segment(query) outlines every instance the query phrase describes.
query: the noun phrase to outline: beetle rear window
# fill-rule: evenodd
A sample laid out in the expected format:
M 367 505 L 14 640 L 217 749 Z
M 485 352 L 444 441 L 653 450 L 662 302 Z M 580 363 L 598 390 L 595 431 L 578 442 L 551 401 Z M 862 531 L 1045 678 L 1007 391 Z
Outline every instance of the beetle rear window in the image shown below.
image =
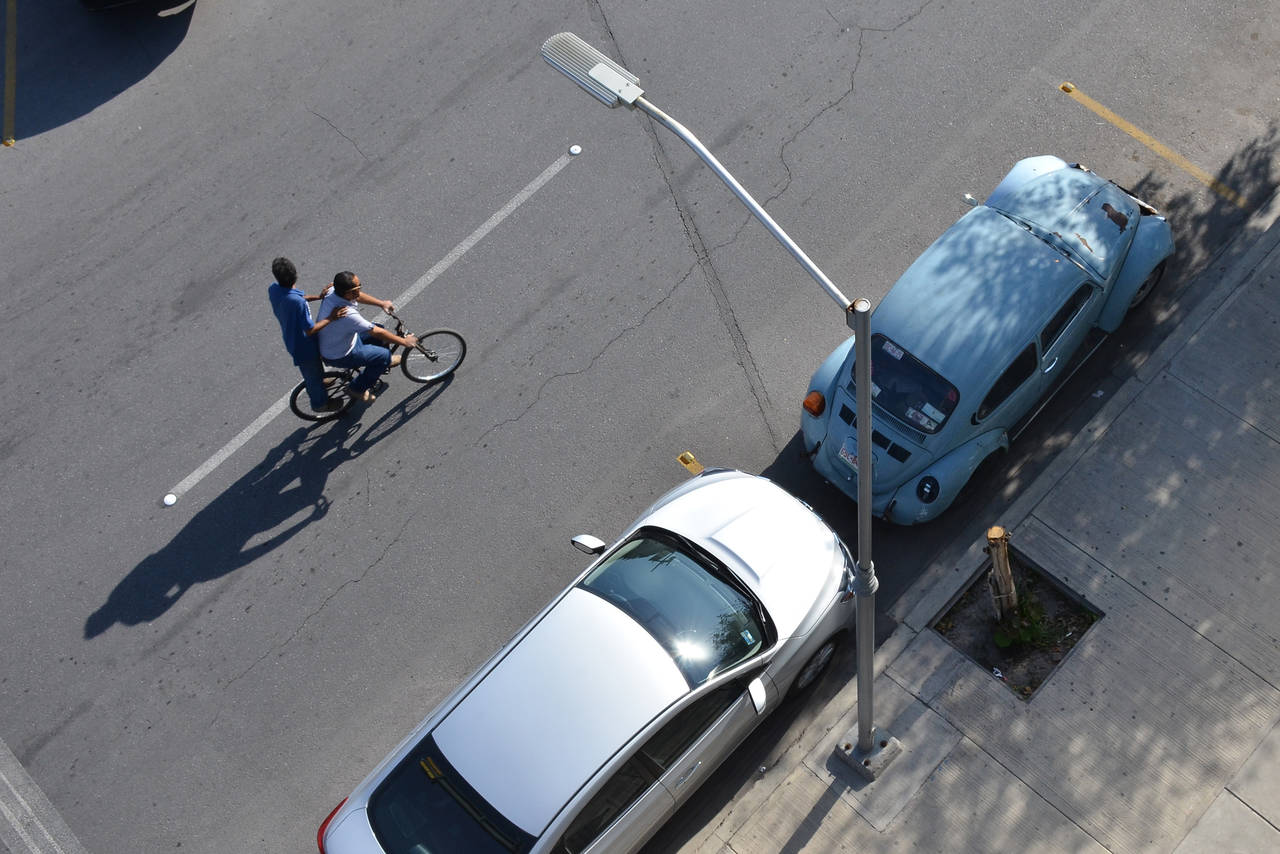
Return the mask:
M 872 397 L 875 403 L 897 419 L 914 428 L 930 434 L 937 433 L 959 403 L 959 393 L 954 386 L 910 353 L 882 334 L 873 334 L 872 339 Z

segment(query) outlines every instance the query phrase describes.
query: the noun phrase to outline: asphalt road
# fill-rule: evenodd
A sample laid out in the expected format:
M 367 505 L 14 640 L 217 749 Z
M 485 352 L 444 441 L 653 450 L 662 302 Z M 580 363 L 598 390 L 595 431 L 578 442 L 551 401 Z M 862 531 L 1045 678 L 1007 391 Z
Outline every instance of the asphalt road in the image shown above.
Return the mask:
M 676 454 L 768 474 L 795 490 L 853 540 L 853 506 L 809 473 L 797 449 L 798 409 L 811 370 L 847 334 L 837 308 L 682 143 L 635 112 L 606 110 L 542 62 L 538 47 L 553 32 L 573 30 L 638 74 L 652 101 L 693 129 L 845 292 L 878 300 L 915 255 L 963 212 L 962 193 L 984 196 L 1018 157 L 1049 152 L 1084 162 L 1167 210 L 1180 250 L 1162 289 L 1057 400 L 1008 461 L 944 518 L 920 530 L 875 529 L 882 610 L 924 569 L 998 519 L 1000 507 L 1199 296 L 1186 285 L 1278 182 L 1280 17 L 1270 2 L 1095 2 L 1041 9 L 996 0 L 815 6 L 729 2 L 439 4 L 365 0 L 205 0 L 164 19 L 137 9 L 88 14 L 72 0 L 42 0 L 17 10 L 17 60 L 5 88 L 16 144 L 0 150 L 0 253 L 14 310 L 0 318 L 5 354 L 0 513 L 7 536 L 0 566 L 0 739 L 88 852 L 309 851 L 318 821 L 420 718 L 585 565 L 568 538 L 586 532 L 608 539 L 683 476 Z M 419 325 L 459 328 L 472 348 L 454 382 L 421 390 L 399 376 L 369 409 L 336 424 L 307 428 L 286 412 L 243 434 L 297 382 L 265 299 L 272 257 L 292 256 L 311 292 L 349 268 L 380 298 L 423 286 L 401 313 Z M 1128 130 L 1058 90 L 1067 80 L 1132 127 Z M 50 851 L 7 826 L 0 835 L 12 852 Z M 160 497 L 198 472 L 171 508 Z

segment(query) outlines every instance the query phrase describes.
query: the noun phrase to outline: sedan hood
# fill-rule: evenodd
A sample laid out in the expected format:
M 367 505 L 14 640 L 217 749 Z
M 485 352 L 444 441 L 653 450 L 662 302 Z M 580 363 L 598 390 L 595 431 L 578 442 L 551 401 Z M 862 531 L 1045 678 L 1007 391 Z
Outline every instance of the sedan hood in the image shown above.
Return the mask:
M 769 480 L 737 472 L 723 471 L 706 474 L 669 493 L 653 509 L 645 524 L 659 525 L 694 541 L 720 559 L 754 592 L 768 610 L 781 639 L 807 631 L 815 606 L 841 576 L 844 565 L 841 549 L 828 528 L 812 511 Z

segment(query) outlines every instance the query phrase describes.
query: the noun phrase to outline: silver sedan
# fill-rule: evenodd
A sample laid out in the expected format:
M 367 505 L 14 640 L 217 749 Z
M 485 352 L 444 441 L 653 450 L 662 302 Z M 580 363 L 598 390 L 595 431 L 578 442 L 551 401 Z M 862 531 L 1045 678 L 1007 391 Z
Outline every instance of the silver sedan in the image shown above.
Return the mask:
M 764 478 L 724 469 L 704 471 L 659 499 L 609 548 L 592 536 L 573 539 L 580 549 L 602 556 L 419 725 L 327 818 L 317 834 L 321 854 L 438 854 L 442 852 L 621 852 L 636 850 L 788 693 L 804 691 L 822 674 L 853 617 L 852 557 L 837 535 L 803 504 Z

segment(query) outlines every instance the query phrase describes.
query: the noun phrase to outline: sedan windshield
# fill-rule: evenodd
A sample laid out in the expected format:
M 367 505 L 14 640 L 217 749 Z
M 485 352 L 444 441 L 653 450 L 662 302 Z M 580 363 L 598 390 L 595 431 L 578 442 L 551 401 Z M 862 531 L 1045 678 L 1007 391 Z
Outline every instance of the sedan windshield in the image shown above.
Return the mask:
M 873 334 L 872 339 L 872 397 L 875 403 L 907 425 L 930 434 L 937 432 L 956 407 L 959 395 L 955 387 L 900 346 L 881 334 Z M 853 376 L 856 382 L 856 369 Z
M 579 586 L 611 602 L 646 629 L 670 655 L 692 688 L 762 651 L 769 641 L 767 616 L 758 601 L 715 560 L 669 532 L 646 528 L 635 539 L 629 540 L 586 576 Z

